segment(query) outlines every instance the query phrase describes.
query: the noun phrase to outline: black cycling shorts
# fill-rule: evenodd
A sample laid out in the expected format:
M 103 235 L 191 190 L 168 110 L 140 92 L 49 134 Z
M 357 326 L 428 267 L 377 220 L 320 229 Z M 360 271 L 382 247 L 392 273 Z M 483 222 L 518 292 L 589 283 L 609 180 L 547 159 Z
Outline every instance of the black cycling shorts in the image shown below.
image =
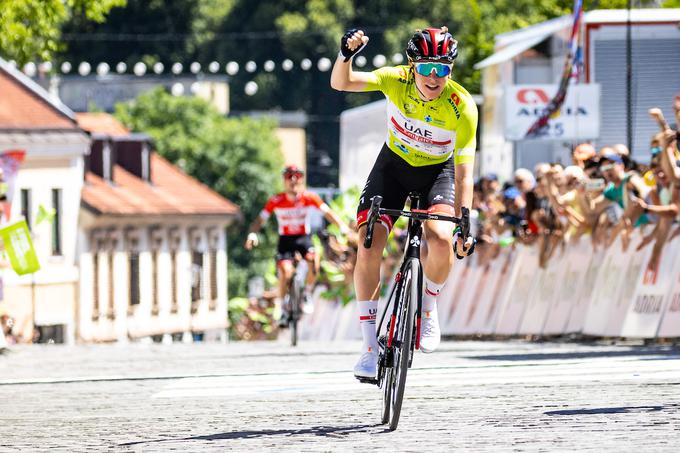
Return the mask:
M 314 249 L 310 235 L 294 235 L 292 236 L 279 236 L 279 240 L 277 248 L 277 253 L 276 258 L 277 262 L 287 260 L 293 260 L 297 251 L 303 258 L 308 259 L 314 255 Z
M 373 196 L 379 195 L 383 197 L 381 207 L 392 209 L 402 209 L 410 192 L 417 191 L 424 197 L 425 204 L 423 208 L 434 208 L 433 211 L 442 212 L 453 215 L 455 192 L 454 184 L 455 180 L 455 173 L 453 157 L 443 163 L 419 167 L 412 166 L 384 145 L 380 152 L 372 169 L 360 197 L 357 213 L 357 228 L 366 222 Z M 391 216 L 381 216 L 380 220 L 390 231 L 397 217 Z

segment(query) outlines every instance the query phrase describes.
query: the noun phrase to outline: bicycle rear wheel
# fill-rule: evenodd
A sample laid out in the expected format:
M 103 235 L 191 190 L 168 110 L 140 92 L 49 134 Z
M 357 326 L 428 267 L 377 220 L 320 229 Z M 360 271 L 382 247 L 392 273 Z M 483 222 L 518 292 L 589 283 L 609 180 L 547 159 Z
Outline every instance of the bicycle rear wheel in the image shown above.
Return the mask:
M 396 318 L 395 335 L 393 342 L 393 367 L 387 371 L 392 374 L 391 379 L 391 416 L 389 430 L 395 430 L 398 426 L 402 405 L 408 368 L 411 360 L 414 316 L 419 295 L 418 281 L 420 268 L 417 260 L 411 260 L 405 268 L 401 281 L 402 285 L 401 291 L 398 291 L 398 309 Z

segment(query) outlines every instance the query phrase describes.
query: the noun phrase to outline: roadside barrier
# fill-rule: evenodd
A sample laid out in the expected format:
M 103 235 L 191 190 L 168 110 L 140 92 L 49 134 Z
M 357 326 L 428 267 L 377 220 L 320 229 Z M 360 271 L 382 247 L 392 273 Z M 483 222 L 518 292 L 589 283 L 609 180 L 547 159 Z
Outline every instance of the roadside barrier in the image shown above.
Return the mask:
M 636 231 L 627 250 L 623 251 L 619 238 L 607 250 L 593 250 L 588 236 L 557 251 L 544 270 L 538 266 L 538 252 L 536 247 L 519 245 L 502 249 L 498 257 L 484 265 L 479 265 L 477 256 L 456 262 L 439 297 L 438 309 L 442 334 L 463 337 L 553 336 L 578 335 L 586 337 L 645 339 L 680 337 L 680 236 L 664 246 L 655 271 L 652 265 L 652 244 L 640 251 L 634 250 L 642 237 Z M 361 339 L 355 303 L 345 306 L 316 297 L 314 313 L 303 320 L 301 338 L 322 340 Z

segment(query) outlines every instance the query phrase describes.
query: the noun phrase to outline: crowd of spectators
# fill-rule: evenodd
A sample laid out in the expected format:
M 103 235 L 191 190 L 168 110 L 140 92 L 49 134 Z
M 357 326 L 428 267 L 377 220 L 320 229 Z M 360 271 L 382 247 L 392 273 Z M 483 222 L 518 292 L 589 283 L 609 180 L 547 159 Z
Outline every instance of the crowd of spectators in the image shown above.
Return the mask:
M 515 171 L 513 180 L 501 184 L 495 175 L 484 175 L 475 184 L 474 210 L 477 214 L 476 223 L 481 259 L 492 259 L 501 247 L 512 243 L 533 244 L 539 248 L 539 265 L 544 268 L 555 252 L 586 235 L 595 250 L 609 248 L 619 236 L 623 250 L 634 247 L 639 251 L 653 242 L 653 252 L 650 266 L 656 270 L 663 245 L 680 233 L 680 156 L 677 127 L 680 122 L 680 93 L 674 100 L 675 125 L 668 124 L 659 108 L 649 109 L 650 119 L 659 125 L 659 132 L 650 138 L 649 155 L 635 161 L 624 144 L 614 144 L 597 149 L 590 143 L 581 143 L 573 149 L 571 165 L 566 166 L 556 163 L 540 163 L 532 170 L 520 168 Z M 641 228 L 642 240 L 631 245 L 632 232 L 637 228 Z

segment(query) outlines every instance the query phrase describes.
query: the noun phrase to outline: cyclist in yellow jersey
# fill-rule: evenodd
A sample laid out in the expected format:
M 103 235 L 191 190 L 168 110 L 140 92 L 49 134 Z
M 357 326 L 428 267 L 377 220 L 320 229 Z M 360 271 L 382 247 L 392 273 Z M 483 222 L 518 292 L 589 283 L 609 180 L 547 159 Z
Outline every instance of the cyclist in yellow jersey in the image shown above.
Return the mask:
M 426 199 L 431 212 L 460 216 L 462 207 L 471 208 L 473 191 L 473 170 L 476 142 L 477 108 L 469 93 L 459 84 L 449 78 L 458 52 L 457 42 L 445 27 L 417 30 L 407 45 L 408 65 L 382 68 L 371 72 L 355 72 L 352 68 L 351 59 L 365 47 L 369 39 L 361 30 L 350 30 L 341 38 L 341 50 L 332 70 L 331 85 L 336 90 L 353 92 L 382 91 L 387 98 L 388 132 L 385 143 L 372 169 L 360 198 L 357 217 L 360 240 L 354 276 L 363 340 L 362 354 L 354 369 L 355 377 L 376 378 L 378 354 L 375 326 L 382 254 L 394 219 L 383 215 L 380 220 L 385 229 L 375 228 L 372 248 L 364 249 L 365 224 L 372 197 L 379 195 L 383 196 L 382 208 L 402 209 L 410 191 L 420 191 Z M 425 225 L 426 253 L 424 260 L 425 282 L 423 300 L 423 320 L 420 345 L 422 352 L 433 352 L 439 344 L 440 336 L 436 306 L 436 299 L 447 278 L 454 257 L 452 229 L 447 222 L 427 221 Z M 455 253 L 462 258 L 474 251 L 474 238 L 458 236 Z

